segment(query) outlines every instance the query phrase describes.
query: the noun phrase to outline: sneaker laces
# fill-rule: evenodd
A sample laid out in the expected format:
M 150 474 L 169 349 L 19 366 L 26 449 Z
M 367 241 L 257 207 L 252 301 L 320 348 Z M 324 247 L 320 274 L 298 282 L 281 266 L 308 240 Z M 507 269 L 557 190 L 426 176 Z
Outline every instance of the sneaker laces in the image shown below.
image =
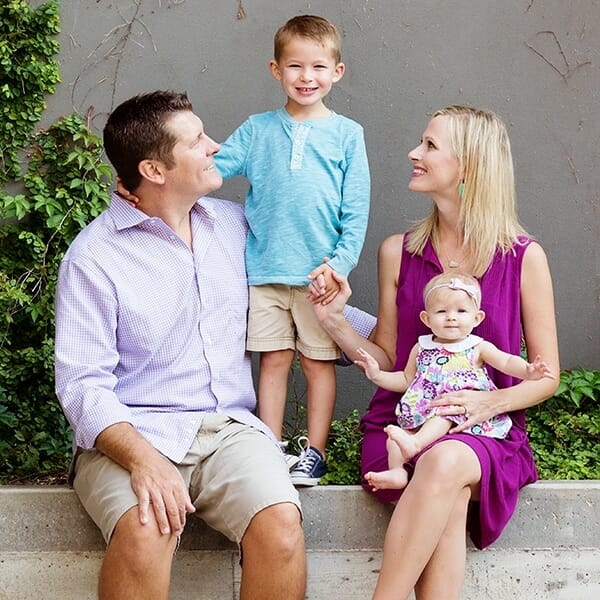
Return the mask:
M 320 458 L 318 451 L 314 450 L 311 452 L 311 448 L 309 438 L 305 436 L 301 436 L 297 441 L 298 445 L 301 449 L 301 452 L 299 456 L 299 460 L 294 469 L 295 470 L 306 472 L 311 472 L 317 462 Z

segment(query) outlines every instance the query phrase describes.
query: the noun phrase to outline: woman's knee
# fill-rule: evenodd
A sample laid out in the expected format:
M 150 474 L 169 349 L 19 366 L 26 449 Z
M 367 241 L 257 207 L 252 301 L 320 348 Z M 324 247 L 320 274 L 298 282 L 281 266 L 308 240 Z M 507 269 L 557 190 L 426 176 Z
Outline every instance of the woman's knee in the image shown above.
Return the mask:
M 445 493 L 450 490 L 459 489 L 474 485 L 479 481 L 481 474 L 479 461 L 475 453 L 467 446 L 461 442 L 456 441 L 437 444 L 423 454 L 418 460 L 416 464 L 413 479 L 419 480 L 422 476 L 428 483 L 429 493 L 435 493 L 436 489 L 441 493 Z

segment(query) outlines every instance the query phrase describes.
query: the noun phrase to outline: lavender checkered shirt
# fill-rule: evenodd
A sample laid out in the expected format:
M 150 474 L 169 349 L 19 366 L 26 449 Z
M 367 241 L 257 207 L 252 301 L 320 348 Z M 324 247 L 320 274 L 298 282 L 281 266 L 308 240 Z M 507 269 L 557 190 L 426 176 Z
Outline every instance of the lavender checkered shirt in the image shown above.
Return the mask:
M 253 413 L 256 405 L 249 356 L 245 349 L 247 306 L 247 282 L 244 258 L 246 224 L 241 205 L 221 200 L 202 197 L 191 210 L 193 253 L 161 219 L 149 217 L 113 194 L 110 208 L 85 228 L 73 242 L 61 265 L 56 296 L 56 336 L 55 367 L 57 396 L 75 433 L 75 446 L 92 449 L 99 432 L 118 422 L 129 422 L 160 451 L 177 463 L 182 459 L 191 445 L 205 412 L 222 412 L 239 421 L 253 425 L 272 435 Z

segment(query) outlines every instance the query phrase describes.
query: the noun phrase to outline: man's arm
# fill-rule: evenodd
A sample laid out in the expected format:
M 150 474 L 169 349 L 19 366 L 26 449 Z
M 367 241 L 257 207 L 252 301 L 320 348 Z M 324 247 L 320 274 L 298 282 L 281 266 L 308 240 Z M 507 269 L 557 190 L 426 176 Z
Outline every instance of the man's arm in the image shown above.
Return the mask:
M 180 535 L 184 527 L 187 513 L 196 512 L 187 489 L 180 474 L 173 464 L 163 456 L 129 423 L 117 423 L 101 431 L 96 440 L 96 448 L 131 473 L 131 485 L 138 499 L 139 519 L 143 525 L 148 523 L 150 518 L 150 504 L 160 530 L 164 534 Z

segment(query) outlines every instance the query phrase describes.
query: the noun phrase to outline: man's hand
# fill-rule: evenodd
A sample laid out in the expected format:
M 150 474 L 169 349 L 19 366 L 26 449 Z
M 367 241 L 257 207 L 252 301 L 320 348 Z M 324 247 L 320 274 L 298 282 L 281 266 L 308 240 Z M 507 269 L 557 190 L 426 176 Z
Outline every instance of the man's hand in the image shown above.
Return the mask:
M 151 508 L 160 530 L 163 534 L 172 534 L 178 536 L 183 532 L 186 520 L 186 514 L 195 512 L 195 508 L 192 503 L 187 489 L 179 472 L 174 465 L 161 456 L 158 455 L 147 460 L 143 466 L 134 469 L 131 473 L 131 481 L 132 487 L 139 501 L 139 514 L 141 524 L 149 523 Z
M 184 527 L 187 513 L 196 512 L 187 489 L 177 468 L 151 445 L 129 422 L 119 422 L 108 427 L 101 432 L 96 439 L 96 448 L 131 473 L 131 482 L 132 488 L 138 499 L 139 518 L 142 525 L 147 524 L 151 518 L 150 505 L 160 531 L 164 534 L 180 535 Z

